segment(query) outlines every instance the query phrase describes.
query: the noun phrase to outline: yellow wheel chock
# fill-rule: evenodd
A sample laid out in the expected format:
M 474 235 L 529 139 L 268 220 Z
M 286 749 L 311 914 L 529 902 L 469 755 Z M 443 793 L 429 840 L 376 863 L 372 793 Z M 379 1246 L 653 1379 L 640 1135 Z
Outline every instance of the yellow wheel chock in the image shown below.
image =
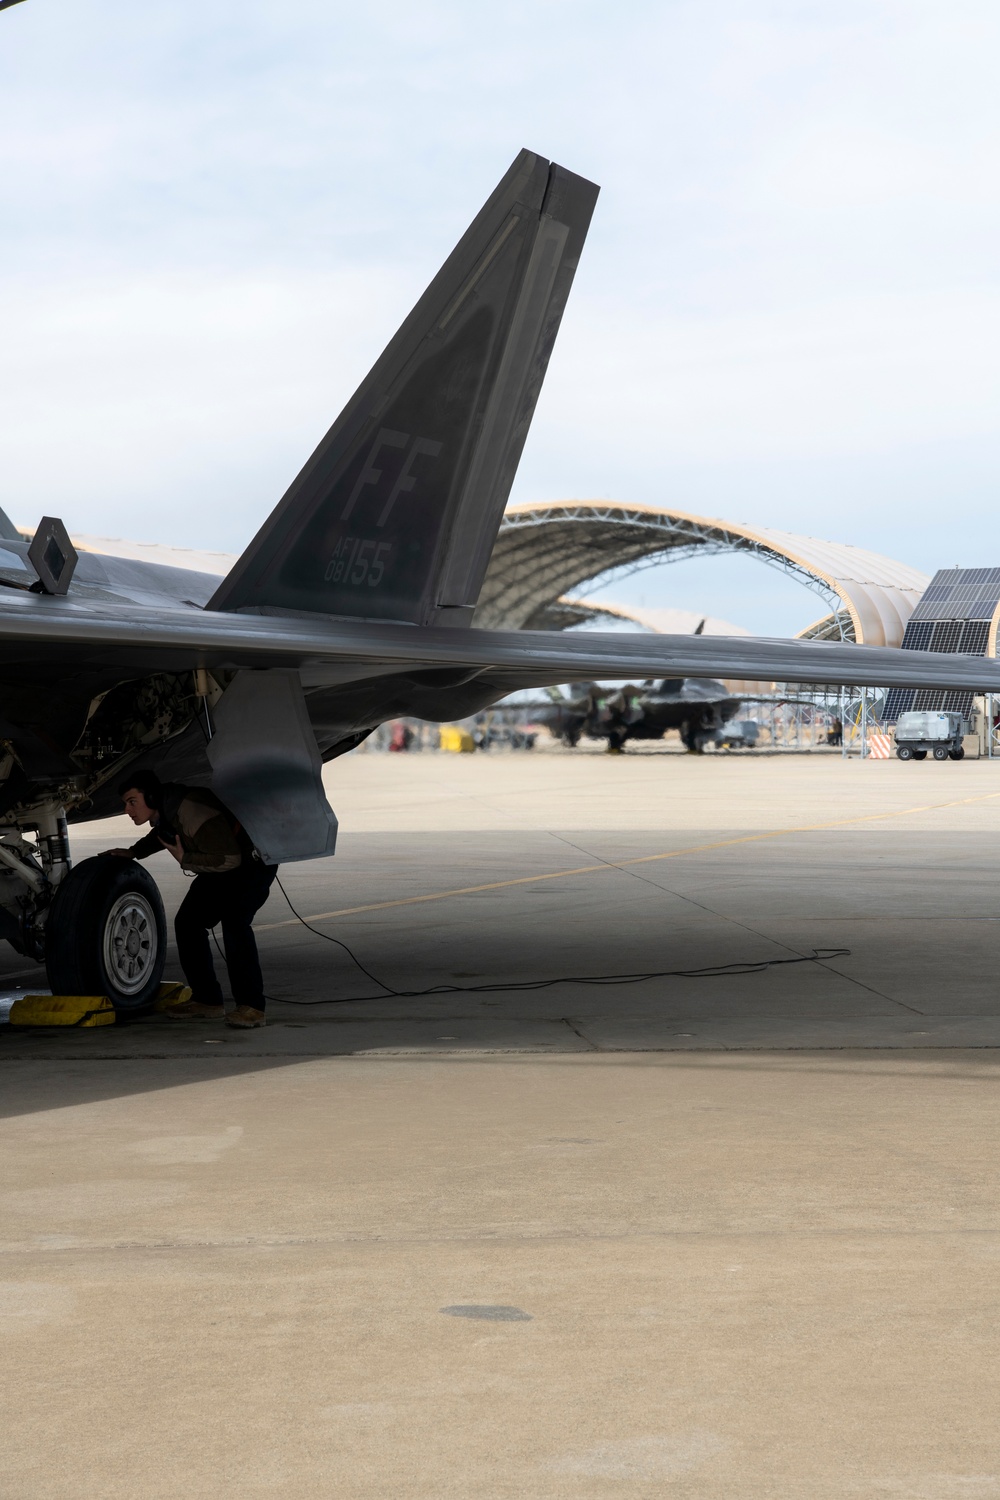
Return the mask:
M 116 1019 L 113 1005 L 106 996 L 61 996 L 28 994 L 14 1001 L 10 1007 L 9 1022 L 12 1026 L 33 1027 L 54 1027 L 58 1026 L 89 1027 L 113 1025 Z M 192 991 L 186 986 L 177 982 L 161 984 L 152 1009 L 157 1012 L 190 999 Z
M 110 1001 L 105 996 L 71 996 L 27 995 L 13 1002 L 9 1014 L 9 1023 L 13 1026 L 42 1027 L 68 1026 L 77 1027 L 90 1027 L 115 1024 L 115 1013 Z

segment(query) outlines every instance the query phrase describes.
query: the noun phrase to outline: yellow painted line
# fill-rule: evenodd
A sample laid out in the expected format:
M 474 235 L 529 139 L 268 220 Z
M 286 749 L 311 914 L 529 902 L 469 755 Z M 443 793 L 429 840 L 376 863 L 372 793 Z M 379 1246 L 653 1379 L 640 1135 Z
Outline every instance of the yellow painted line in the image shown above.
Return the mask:
M 892 812 L 884 812 L 756 833 L 675 850 L 613 862 L 609 861 L 560 871 L 531 875 L 351 907 L 307 916 L 304 920 L 311 923 L 352 915 L 447 899 L 458 896 L 600 872 L 619 870 L 646 863 L 662 861 L 745 844 L 872 821 L 908 816 L 991 800 L 1000 796 L 999 792 L 934 804 L 927 804 Z M 255 930 L 261 932 L 299 925 L 299 919 L 295 917 L 281 921 L 258 925 Z

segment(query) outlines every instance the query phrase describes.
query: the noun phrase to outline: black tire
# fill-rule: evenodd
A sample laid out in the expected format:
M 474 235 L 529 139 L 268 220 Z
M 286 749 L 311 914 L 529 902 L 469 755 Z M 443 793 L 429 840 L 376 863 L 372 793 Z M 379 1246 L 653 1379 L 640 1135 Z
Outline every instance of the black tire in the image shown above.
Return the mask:
M 901 761 L 908 761 L 914 758 L 914 751 L 908 746 L 902 745 L 897 747 L 896 754 Z
M 943 761 L 949 758 L 950 753 L 945 745 L 935 746 L 932 753 L 935 761 Z
M 965 753 L 964 746 L 960 746 L 949 753 L 949 758 L 955 761 L 958 761 L 964 758 Z
M 917 750 L 913 752 L 913 759 L 919 761 L 925 760 L 927 756 L 927 750 Z
M 84 861 L 73 869 L 56 891 L 46 926 L 46 966 L 50 987 L 56 995 L 106 995 L 118 1011 L 138 1011 L 153 1002 L 161 982 L 166 953 L 167 931 L 164 908 L 154 880 L 139 864 L 116 856 L 101 856 Z

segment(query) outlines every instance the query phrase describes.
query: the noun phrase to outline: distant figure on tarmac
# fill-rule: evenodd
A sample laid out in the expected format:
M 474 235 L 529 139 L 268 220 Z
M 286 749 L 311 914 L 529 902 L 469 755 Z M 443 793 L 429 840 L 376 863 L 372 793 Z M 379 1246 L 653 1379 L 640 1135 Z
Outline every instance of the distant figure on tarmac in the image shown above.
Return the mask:
M 195 878 L 175 917 L 175 932 L 181 968 L 193 997 L 164 1012 L 173 1019 L 218 1019 L 233 1027 L 248 1029 L 265 1025 L 265 1000 L 262 975 L 251 921 L 266 901 L 279 866 L 263 864 L 237 820 L 209 789 L 162 783 L 153 771 L 139 770 L 118 786 L 126 813 L 136 825 L 151 824 L 150 832 L 129 848 L 117 848 L 108 852 L 121 858 L 144 859 L 164 848 Z M 227 1014 L 210 947 L 209 930 L 221 923 L 225 956 L 235 1008 Z

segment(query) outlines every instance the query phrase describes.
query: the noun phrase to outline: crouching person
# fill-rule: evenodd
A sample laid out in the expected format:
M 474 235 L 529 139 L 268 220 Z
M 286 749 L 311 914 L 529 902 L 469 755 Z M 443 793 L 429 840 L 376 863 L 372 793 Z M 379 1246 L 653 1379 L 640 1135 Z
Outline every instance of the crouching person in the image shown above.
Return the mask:
M 123 858 L 144 859 L 164 848 L 195 878 L 178 911 L 174 922 L 179 961 L 193 998 L 166 1010 L 166 1015 L 175 1019 L 224 1019 L 230 1027 L 251 1028 L 265 1025 L 265 1001 L 261 969 L 251 921 L 266 901 L 279 866 L 263 864 L 237 820 L 210 790 L 161 782 L 154 772 L 142 769 L 123 781 L 119 788 L 125 811 L 136 825 L 150 823 L 150 831 L 130 847 L 109 851 Z M 227 1014 L 212 957 L 209 930 L 219 925 L 235 1008 Z

